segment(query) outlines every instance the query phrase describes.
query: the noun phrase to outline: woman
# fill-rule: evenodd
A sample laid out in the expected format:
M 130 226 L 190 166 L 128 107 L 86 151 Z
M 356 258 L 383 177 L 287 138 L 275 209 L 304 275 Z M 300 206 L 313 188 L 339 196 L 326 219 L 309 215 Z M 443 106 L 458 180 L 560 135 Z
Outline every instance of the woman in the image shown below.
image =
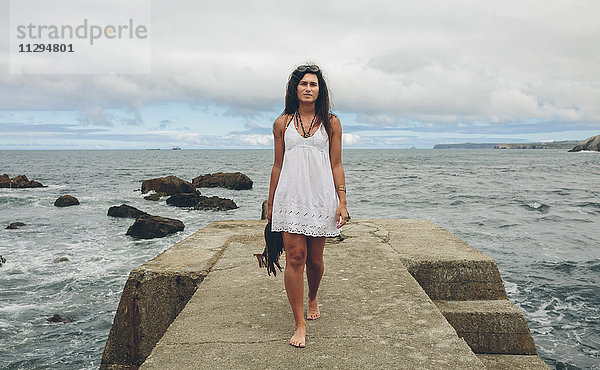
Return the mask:
M 348 218 L 344 172 L 341 157 L 342 128 L 339 119 L 330 112 L 329 93 L 320 68 L 315 65 L 302 65 L 292 72 L 288 80 L 284 112 L 275 122 L 273 127 L 275 156 L 270 181 L 267 218 L 272 224 L 272 231 L 281 231 L 286 253 L 284 280 L 287 294 L 295 320 L 295 331 L 289 343 L 296 347 L 305 347 L 306 325 L 303 315 L 303 277 L 305 264 L 309 290 L 307 319 L 314 320 L 320 317 L 317 293 L 324 269 L 323 253 L 326 237 L 337 236 Z

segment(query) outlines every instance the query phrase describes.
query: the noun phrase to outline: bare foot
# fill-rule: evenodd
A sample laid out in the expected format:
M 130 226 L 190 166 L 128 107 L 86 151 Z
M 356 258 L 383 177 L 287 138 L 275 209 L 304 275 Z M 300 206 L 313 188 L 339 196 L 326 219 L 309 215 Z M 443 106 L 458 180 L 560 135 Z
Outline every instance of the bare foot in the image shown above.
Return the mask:
M 297 325 L 294 334 L 291 338 L 290 341 L 290 345 L 295 346 L 293 347 L 303 348 L 305 347 L 306 327 L 306 323 L 299 325 Z
M 318 301 L 316 297 L 312 301 L 309 297 L 308 304 L 307 319 L 310 320 L 315 320 L 319 318 L 320 318 L 320 311 L 318 305 Z

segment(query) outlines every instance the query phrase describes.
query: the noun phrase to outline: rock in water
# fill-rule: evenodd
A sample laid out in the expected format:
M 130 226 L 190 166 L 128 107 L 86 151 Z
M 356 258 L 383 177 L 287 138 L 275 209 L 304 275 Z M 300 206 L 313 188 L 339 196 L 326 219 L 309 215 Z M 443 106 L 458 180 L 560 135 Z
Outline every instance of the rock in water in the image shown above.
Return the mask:
M 162 193 L 154 193 L 144 197 L 144 199 L 152 201 L 159 201 L 161 197 L 166 196 L 168 194 L 160 192 Z
M 132 218 L 136 218 L 142 215 L 147 215 L 147 213 L 140 210 L 134 207 L 124 204 L 120 206 L 113 206 L 109 208 L 107 215 L 110 216 L 115 217 Z
M 197 193 L 182 193 L 180 194 L 176 194 L 168 198 L 166 201 L 167 204 L 179 207 L 193 207 L 198 203 L 200 199 L 200 195 Z
M 141 189 L 144 194 L 152 190 L 158 193 L 164 193 L 167 195 L 172 195 L 180 193 L 193 193 L 197 192 L 194 186 L 190 183 L 175 176 L 166 176 L 166 177 L 143 180 Z
M 61 207 L 65 207 L 69 206 L 78 205 L 80 204 L 77 198 L 74 197 L 70 195 L 63 195 L 56 199 L 54 206 Z
M 10 224 L 5 228 L 8 229 L 16 229 L 23 226 L 26 226 L 26 224 L 22 222 L 14 222 Z
M 200 210 L 227 210 L 234 209 L 238 208 L 234 201 L 230 199 L 222 198 L 216 196 L 210 197 L 200 196 L 198 204 L 193 209 Z
M 584 140 L 580 144 L 569 150 L 569 152 L 590 151 L 600 151 L 600 135 L 596 135 L 596 136 L 591 137 Z
M 136 219 L 135 223 L 129 228 L 126 234 L 137 238 L 148 239 L 162 237 L 180 231 L 184 230 L 184 224 L 179 220 L 148 215 L 142 215 Z
M 26 175 L 20 175 L 16 177 L 11 179 L 7 174 L 3 174 L 0 178 L 0 188 L 29 188 L 46 187 L 37 181 L 29 180 Z
M 195 187 L 223 187 L 235 190 L 242 190 L 251 189 L 253 184 L 252 180 L 247 176 L 239 172 L 233 173 L 226 173 L 218 172 L 220 173 L 202 175 L 193 179 L 192 182 Z
M 262 204 L 262 208 L 261 219 L 267 219 L 268 207 L 268 202 L 266 199 Z
M 56 322 L 69 323 L 73 321 L 68 317 L 59 315 L 60 314 L 55 314 L 51 317 L 46 319 L 48 321 L 52 322 Z
M 71 261 L 67 258 L 69 257 L 58 257 L 60 258 L 55 258 L 53 261 L 53 263 L 58 263 Z
M 6 259 L 2 257 L 4 256 L 0 255 L 0 266 L 1 268 L 3 264 L 6 263 Z

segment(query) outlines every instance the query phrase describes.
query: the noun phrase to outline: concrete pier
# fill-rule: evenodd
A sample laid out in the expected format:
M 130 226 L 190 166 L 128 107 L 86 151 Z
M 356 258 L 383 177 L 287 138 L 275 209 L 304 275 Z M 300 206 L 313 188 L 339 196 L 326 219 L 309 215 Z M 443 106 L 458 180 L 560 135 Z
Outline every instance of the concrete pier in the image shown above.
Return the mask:
M 286 344 L 293 332 L 293 320 L 285 292 L 282 275 L 268 277 L 264 268 L 260 270 L 252 254 L 261 252 L 264 246 L 262 234 L 266 222 L 257 220 L 220 221 L 209 225 L 133 271 L 125 287 L 102 360 L 101 368 L 184 369 L 211 368 L 413 368 L 548 369 L 538 356 L 523 313 L 508 300 L 495 262 L 460 239 L 428 220 L 353 220 L 343 228 L 342 239 L 330 239 L 325 249 L 325 272 L 319 293 L 321 319 L 307 322 L 307 348 L 297 349 Z

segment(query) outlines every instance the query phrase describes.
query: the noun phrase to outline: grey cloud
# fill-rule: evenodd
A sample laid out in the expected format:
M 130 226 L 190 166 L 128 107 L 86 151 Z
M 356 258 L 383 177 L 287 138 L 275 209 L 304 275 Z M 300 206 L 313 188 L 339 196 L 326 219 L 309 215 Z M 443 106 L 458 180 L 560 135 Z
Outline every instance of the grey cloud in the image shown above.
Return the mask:
M 94 129 L 82 128 L 77 125 L 44 124 L 34 124 L 12 123 L 0 123 L 0 132 L 4 135 L 18 135 L 21 133 L 58 133 L 78 135 L 104 132 L 108 129 Z
M 78 114 L 77 121 L 83 126 L 104 126 L 108 127 L 121 126 L 137 126 L 143 124 L 143 122 L 139 109 L 128 106 L 121 107 L 120 109 L 114 109 L 110 110 L 99 106 L 92 106 L 78 109 Z
M 77 121 L 83 126 L 99 126 L 114 127 L 114 119 L 113 115 L 103 108 L 99 107 L 90 107 L 82 109 L 78 112 Z
M 273 128 L 271 127 L 265 127 L 256 125 L 250 126 L 252 127 L 247 126 L 246 125 L 247 129 L 242 131 L 235 131 L 229 132 L 229 135 L 249 135 L 253 134 L 260 135 L 272 135 L 272 132 Z
M 386 126 L 372 125 L 343 125 L 343 133 L 352 133 L 368 131 L 371 132 L 392 132 L 405 131 L 427 133 L 452 133 L 475 134 L 525 134 L 551 132 L 582 131 L 600 131 L 600 123 L 590 122 L 573 122 L 566 124 L 563 122 L 537 122 L 533 123 L 490 124 L 480 125 L 467 124 L 463 125 L 430 124 Z
M 320 64 L 329 79 L 336 110 L 356 114 L 360 123 L 367 125 L 428 130 L 510 132 L 522 121 L 553 122 L 544 127 L 557 130 L 561 124 L 571 129 L 600 123 L 600 68 L 595 45 L 600 44 L 600 24 L 595 18 L 600 12 L 600 3 L 560 1 L 554 3 L 509 1 L 499 3 L 460 1 L 453 2 L 428 0 L 420 2 L 315 2 L 320 10 L 308 23 L 302 17 L 289 17 L 288 4 L 272 1 L 235 3 L 234 13 L 223 2 L 153 1 L 153 75 L 26 76 L 0 75 L 0 110 L 80 110 L 80 124 L 99 126 L 138 125 L 143 122 L 137 109 L 147 105 L 176 102 L 197 106 L 218 105 L 226 115 L 255 119 L 274 115 L 282 109 L 285 84 L 289 73 L 299 63 L 311 59 Z M 289 41 L 290 33 L 302 28 L 307 40 L 320 39 L 308 51 Z M 271 128 L 246 127 L 249 134 L 262 134 Z M 519 128 L 543 130 L 544 124 Z M 177 27 L 173 27 L 172 19 L 177 19 Z
M 129 107 L 125 107 L 123 116 L 121 118 L 121 122 L 126 125 L 135 126 L 141 125 L 144 123 L 141 117 L 141 115 L 138 109 L 137 108 Z
M 173 123 L 173 121 L 169 120 L 161 120 L 158 127 L 161 129 L 164 129 L 170 127 Z
M 149 145 L 158 146 L 180 145 L 187 148 L 246 148 L 251 147 L 268 149 L 272 147 L 272 134 L 267 135 L 244 132 L 236 135 L 229 134 L 223 135 L 203 135 L 194 133 L 175 131 L 162 131 L 135 133 L 112 133 L 106 128 L 99 129 L 84 128 L 74 125 L 40 124 L 6 123 L 0 123 L 0 145 L 7 147 L 50 147 L 54 144 L 37 143 L 33 146 L 31 140 L 32 134 L 38 134 L 45 138 L 50 134 L 53 139 L 60 142 L 64 146 L 83 146 L 87 143 L 101 141 L 117 143 L 117 146 L 126 147 L 139 147 L 144 148 Z M 2 138 L 8 141 L 3 143 Z M 83 144 L 75 144 L 80 141 Z

